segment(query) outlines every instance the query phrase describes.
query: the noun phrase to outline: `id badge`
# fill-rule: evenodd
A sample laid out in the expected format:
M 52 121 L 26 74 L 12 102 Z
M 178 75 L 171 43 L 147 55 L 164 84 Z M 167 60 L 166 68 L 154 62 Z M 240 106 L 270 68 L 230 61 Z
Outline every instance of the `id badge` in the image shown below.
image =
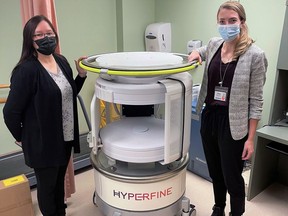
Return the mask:
M 224 102 L 226 101 L 228 92 L 228 87 L 215 86 L 214 99 L 215 100 L 221 101 Z

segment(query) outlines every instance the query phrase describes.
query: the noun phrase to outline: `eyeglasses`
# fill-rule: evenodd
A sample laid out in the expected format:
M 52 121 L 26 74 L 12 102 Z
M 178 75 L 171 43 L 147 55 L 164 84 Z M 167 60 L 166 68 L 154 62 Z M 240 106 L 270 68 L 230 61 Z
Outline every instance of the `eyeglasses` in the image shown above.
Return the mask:
M 45 33 L 39 33 L 32 35 L 35 37 L 39 38 L 43 38 L 47 36 L 47 37 L 51 37 L 56 35 L 52 32 L 48 32 L 48 33 L 43 34 Z

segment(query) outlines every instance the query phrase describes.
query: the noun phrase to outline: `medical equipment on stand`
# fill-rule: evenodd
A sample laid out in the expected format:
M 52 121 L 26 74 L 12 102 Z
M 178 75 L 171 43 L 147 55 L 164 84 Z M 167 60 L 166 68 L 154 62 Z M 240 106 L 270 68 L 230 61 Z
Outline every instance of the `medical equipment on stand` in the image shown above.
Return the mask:
M 89 144 L 92 149 L 90 157 L 91 163 L 94 168 L 95 182 L 95 190 L 93 200 L 104 215 L 113 216 L 130 216 L 135 215 L 144 216 L 181 216 L 196 215 L 196 209 L 184 195 L 186 186 L 186 170 L 189 159 L 188 153 L 190 142 L 192 83 L 192 77 L 187 71 L 194 69 L 199 64 L 188 62 L 187 55 L 159 52 L 120 52 L 91 56 L 79 63 L 81 67 L 91 72 L 99 73 L 99 77 L 96 79 L 95 90 L 91 105 L 91 137 L 89 137 Z M 100 128 L 100 100 L 113 104 L 120 116 L 119 120 L 108 123 L 105 127 Z M 118 106 L 136 106 L 133 115 L 123 115 L 124 111 L 118 110 Z M 143 115 L 141 109 L 146 107 L 150 109 L 153 104 L 154 112 Z M 164 118 L 159 113 L 159 107 L 164 108 Z M 137 110 L 140 105 L 141 108 L 137 116 Z

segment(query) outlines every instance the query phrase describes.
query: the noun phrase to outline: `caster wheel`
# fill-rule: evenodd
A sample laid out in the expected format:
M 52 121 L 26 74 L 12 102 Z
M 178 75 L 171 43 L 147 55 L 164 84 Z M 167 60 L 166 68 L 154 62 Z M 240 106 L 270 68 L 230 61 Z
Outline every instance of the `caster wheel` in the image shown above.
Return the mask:
M 191 209 L 189 215 L 190 216 L 196 216 L 196 210 L 195 209 Z

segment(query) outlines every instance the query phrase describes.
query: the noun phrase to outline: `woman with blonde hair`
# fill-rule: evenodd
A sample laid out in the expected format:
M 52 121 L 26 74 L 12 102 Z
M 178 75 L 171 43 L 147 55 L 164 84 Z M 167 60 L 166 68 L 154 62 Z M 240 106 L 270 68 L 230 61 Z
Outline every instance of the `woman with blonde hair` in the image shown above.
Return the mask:
M 227 191 L 230 196 L 230 215 L 235 216 L 243 215 L 245 211 L 245 186 L 242 174 L 244 165 L 244 161 L 250 159 L 254 150 L 254 139 L 258 122 L 261 118 L 263 102 L 263 87 L 266 79 L 267 61 L 265 54 L 260 48 L 255 45 L 253 40 L 249 37 L 245 11 L 243 7 L 239 2 L 233 1 L 227 1 L 220 6 L 217 13 L 218 31 L 222 38 L 212 38 L 207 45 L 192 52 L 189 56 L 189 60 L 206 61 L 203 79 L 197 105 L 197 111 L 201 112 L 204 102 L 206 107 L 202 110 L 201 121 L 201 127 L 200 131 L 204 150 L 207 162 L 209 173 L 213 183 L 214 201 L 213 211 L 211 216 L 221 216 L 225 215 L 226 198 Z

